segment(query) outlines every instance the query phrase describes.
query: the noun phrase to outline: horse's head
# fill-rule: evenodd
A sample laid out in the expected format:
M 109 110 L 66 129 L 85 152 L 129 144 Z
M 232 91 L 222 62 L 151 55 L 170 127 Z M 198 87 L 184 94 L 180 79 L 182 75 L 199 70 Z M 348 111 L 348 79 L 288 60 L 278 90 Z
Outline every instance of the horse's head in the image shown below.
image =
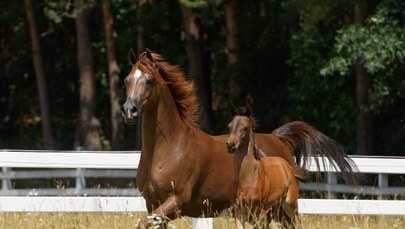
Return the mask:
M 126 77 L 124 81 L 126 86 L 126 101 L 122 107 L 122 114 L 125 124 L 134 124 L 136 120 L 137 115 L 144 110 L 148 109 L 148 105 L 154 102 L 157 98 L 157 93 L 154 93 L 157 81 L 162 78 L 159 77 L 157 62 L 156 64 L 152 53 L 148 49 L 140 55 L 139 60 L 137 61 L 134 53 L 131 48 L 128 55 L 130 62 L 132 66 L 130 73 Z
M 253 127 L 253 121 L 251 109 L 250 105 L 245 105 L 247 106 L 237 109 L 234 107 L 231 108 L 231 113 L 233 117 L 232 121 L 228 124 L 228 128 L 230 133 L 228 140 L 226 142 L 227 149 L 229 153 L 232 153 L 239 149 L 248 142 L 249 138 L 249 133 Z

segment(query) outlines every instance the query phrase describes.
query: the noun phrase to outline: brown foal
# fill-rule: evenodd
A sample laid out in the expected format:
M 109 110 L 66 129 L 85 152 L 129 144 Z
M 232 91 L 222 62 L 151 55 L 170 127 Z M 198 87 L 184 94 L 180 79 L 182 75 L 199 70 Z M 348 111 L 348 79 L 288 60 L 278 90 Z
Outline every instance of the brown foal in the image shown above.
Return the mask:
M 237 201 L 239 208 L 235 213 L 238 227 L 243 228 L 246 221 L 256 220 L 260 217 L 266 217 L 266 212 L 273 207 L 276 211 L 282 210 L 275 216 L 280 220 L 288 227 L 293 226 L 298 214 L 297 208 L 298 192 L 298 188 L 296 178 L 305 179 L 305 170 L 294 167 L 281 157 L 266 157 L 255 144 L 253 128 L 253 119 L 251 113 L 251 107 L 248 105 L 242 109 L 233 112 L 233 120 L 229 123 L 230 137 L 226 144 L 228 149 L 231 153 L 234 152 L 234 176 L 238 182 Z M 231 147 L 232 144 L 237 146 Z M 229 149 L 235 149 L 234 151 Z

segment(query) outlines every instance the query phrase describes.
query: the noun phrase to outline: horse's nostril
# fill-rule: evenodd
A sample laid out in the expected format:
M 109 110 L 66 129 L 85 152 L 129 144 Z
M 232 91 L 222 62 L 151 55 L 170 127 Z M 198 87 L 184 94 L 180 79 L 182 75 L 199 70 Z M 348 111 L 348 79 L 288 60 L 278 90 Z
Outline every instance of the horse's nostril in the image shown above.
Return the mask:
M 131 110 L 132 114 L 133 114 L 137 113 L 137 109 L 134 105 L 134 108 L 133 106 Z
M 127 119 L 132 119 L 132 118 L 137 116 L 138 115 L 137 108 L 133 105 L 132 101 L 128 100 L 127 100 L 123 106 L 121 108 L 122 115 Z
M 226 142 L 226 147 L 227 145 L 228 152 L 233 152 L 235 149 L 235 143 L 233 142 Z

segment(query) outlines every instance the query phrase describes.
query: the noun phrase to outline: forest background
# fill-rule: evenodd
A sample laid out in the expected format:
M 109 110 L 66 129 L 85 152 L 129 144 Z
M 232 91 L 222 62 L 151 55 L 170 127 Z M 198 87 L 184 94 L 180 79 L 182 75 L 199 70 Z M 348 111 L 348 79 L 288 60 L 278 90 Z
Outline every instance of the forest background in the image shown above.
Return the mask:
M 39 1 L 25 0 L 20 2 L 12 1 L 0 1 L 0 30 L 0 148 L 41 149 L 133 150 L 139 148 L 140 135 L 137 126 L 124 126 L 119 112 L 125 98 L 124 78 L 131 69 L 126 56 L 131 47 L 139 54 L 147 48 L 160 54 L 172 64 L 178 65 L 195 84 L 201 108 L 201 127 L 210 134 L 224 134 L 230 118 L 228 111 L 230 104 L 243 105 L 247 101 L 251 103 L 258 122 L 257 132 L 269 132 L 288 121 L 301 120 L 306 121 L 344 146 L 348 154 L 377 155 L 405 155 L 405 0 L 260 0 L 256 1 L 210 0 L 142 0 L 138 1 L 118 0 L 65 0 L 47 0 Z

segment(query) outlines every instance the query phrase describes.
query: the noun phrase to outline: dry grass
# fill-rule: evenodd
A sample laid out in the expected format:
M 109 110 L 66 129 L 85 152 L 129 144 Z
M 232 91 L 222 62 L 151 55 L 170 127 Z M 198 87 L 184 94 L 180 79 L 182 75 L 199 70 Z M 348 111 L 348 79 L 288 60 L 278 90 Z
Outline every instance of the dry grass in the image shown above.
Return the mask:
M 144 213 L 0 213 L 0 229 L 48 229 L 52 228 L 65 229 L 112 229 L 133 228 L 137 221 Z M 405 228 L 405 216 L 357 216 L 349 215 L 345 216 L 317 215 L 301 215 L 302 224 L 302 228 L 314 229 L 318 228 L 329 229 L 380 229 Z M 184 217 L 173 221 L 169 224 L 169 228 L 183 229 L 189 229 L 191 226 L 191 218 Z M 229 218 L 214 218 L 214 228 L 219 229 L 234 228 L 234 221 Z M 270 228 L 281 228 L 278 224 L 272 223 Z M 247 228 L 251 228 L 249 225 Z
M 372 216 L 346 215 L 342 216 L 324 215 L 304 215 L 301 217 L 304 227 L 309 229 L 316 228 L 328 229 L 343 228 L 352 229 L 356 228 L 361 229 L 382 229 L 405 228 L 405 216 Z

